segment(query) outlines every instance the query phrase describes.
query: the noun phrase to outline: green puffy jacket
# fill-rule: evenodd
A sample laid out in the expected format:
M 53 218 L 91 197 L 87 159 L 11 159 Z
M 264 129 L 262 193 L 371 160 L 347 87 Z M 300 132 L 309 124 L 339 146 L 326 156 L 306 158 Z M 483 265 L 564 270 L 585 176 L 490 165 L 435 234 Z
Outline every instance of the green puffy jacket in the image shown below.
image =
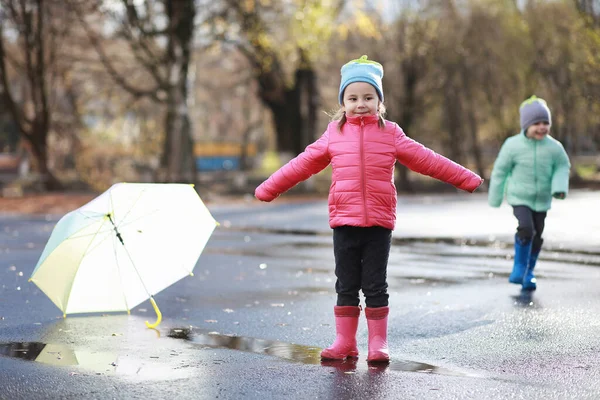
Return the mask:
M 492 170 L 488 198 L 489 205 L 499 208 L 506 192 L 507 201 L 511 206 L 522 205 L 527 206 L 537 212 L 543 212 L 550 209 L 553 194 L 562 192 L 566 196 L 568 192 L 569 181 L 570 161 L 561 143 L 548 135 L 541 140 L 530 139 L 522 132 L 507 139 L 501 148 Z

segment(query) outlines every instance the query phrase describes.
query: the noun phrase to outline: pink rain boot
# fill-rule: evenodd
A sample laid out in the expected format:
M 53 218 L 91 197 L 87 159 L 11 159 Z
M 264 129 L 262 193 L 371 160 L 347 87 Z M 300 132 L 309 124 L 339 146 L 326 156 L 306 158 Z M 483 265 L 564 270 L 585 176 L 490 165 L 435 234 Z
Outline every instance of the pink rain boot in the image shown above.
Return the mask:
M 351 357 L 358 357 L 358 352 L 356 340 L 356 335 L 361 307 L 357 306 L 335 306 L 334 311 L 336 323 L 336 338 L 333 344 L 321 352 L 321 358 L 325 360 L 342 360 Z
M 387 339 L 387 326 L 389 310 L 389 307 L 370 308 L 368 306 L 365 310 L 368 326 L 368 362 L 389 362 L 389 353 Z

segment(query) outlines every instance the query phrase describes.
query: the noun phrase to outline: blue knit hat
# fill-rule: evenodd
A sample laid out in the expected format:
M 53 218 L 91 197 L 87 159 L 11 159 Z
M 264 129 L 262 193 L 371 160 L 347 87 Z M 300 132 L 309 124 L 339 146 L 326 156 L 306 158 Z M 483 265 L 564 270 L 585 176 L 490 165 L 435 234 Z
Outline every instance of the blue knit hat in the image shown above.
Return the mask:
M 521 129 L 526 131 L 528 127 L 536 123 L 546 121 L 551 125 L 551 113 L 546 101 L 533 95 L 522 103 L 519 108 Z
M 341 80 L 339 92 L 339 104 L 343 106 L 343 97 L 344 91 L 349 84 L 356 82 L 365 82 L 370 84 L 375 87 L 379 98 L 382 103 L 384 99 L 382 82 L 382 78 L 384 74 L 382 65 L 379 63 L 374 61 L 368 60 L 365 54 L 358 59 L 352 60 L 341 67 Z

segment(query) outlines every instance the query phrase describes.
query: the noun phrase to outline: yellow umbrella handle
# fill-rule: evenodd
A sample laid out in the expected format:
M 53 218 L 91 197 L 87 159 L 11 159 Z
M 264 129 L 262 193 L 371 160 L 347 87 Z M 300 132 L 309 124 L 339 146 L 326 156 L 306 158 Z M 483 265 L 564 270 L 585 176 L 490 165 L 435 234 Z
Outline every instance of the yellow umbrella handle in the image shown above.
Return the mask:
M 150 301 L 157 315 L 157 319 L 155 323 L 151 324 L 147 321 L 145 322 L 147 327 L 152 329 L 157 327 L 160 323 L 162 320 L 162 314 L 159 309 L 153 297 L 150 297 Z

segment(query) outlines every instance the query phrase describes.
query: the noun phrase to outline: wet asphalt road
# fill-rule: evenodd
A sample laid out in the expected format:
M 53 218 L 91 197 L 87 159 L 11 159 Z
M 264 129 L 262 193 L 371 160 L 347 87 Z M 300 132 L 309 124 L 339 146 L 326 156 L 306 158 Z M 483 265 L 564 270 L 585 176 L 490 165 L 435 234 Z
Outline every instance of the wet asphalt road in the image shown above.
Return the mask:
M 332 251 L 326 204 L 321 201 L 262 204 L 252 201 L 235 205 L 208 206 L 220 224 L 201 256 L 193 277 L 184 278 L 155 297 L 165 319 L 156 331 L 145 328 L 144 321 L 156 319 L 147 301 L 128 314 L 62 317 L 59 310 L 28 279 L 58 217 L 0 216 L 0 399 L 111 398 L 277 399 L 281 398 L 358 399 L 440 398 L 445 399 L 600 398 L 600 317 L 600 273 L 599 218 L 594 218 L 600 194 L 580 191 L 553 208 L 547 220 L 546 246 L 538 266 L 539 289 L 531 297 L 520 293 L 518 287 L 507 283 L 512 253 L 510 242 L 515 225 L 509 208 L 489 209 L 484 194 L 401 197 L 389 267 L 390 300 L 389 343 L 393 361 L 386 367 L 369 367 L 363 357 L 367 350 L 366 320 L 361 319 L 358 336 L 361 358 L 355 363 L 320 364 L 319 349 L 330 344 L 334 334 L 332 307 L 335 301 Z

